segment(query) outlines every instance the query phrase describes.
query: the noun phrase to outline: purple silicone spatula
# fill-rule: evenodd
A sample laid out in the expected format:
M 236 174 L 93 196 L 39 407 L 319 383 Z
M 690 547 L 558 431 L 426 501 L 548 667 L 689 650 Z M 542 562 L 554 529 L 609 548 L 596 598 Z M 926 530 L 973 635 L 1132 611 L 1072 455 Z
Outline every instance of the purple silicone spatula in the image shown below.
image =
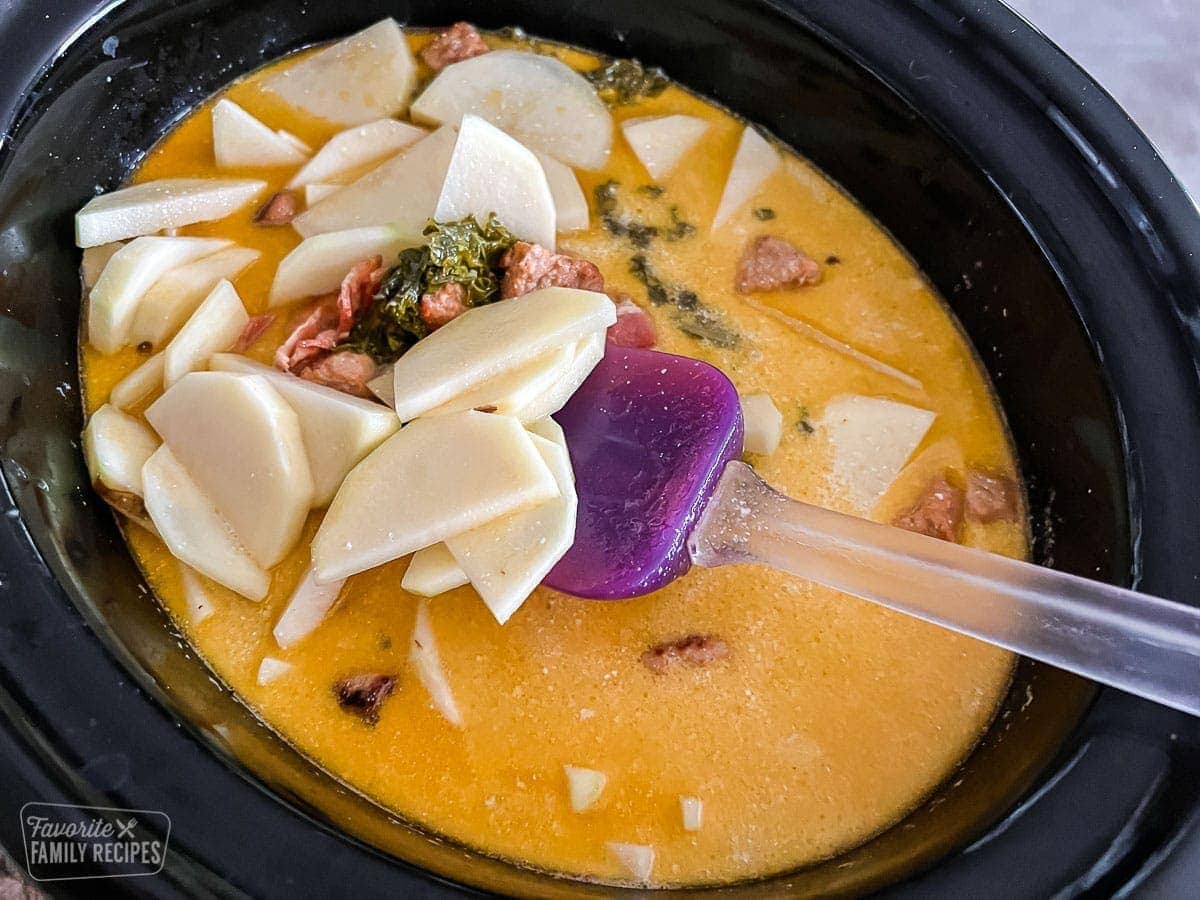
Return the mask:
M 695 566 L 755 563 L 781 570 L 1063 668 L 1178 709 L 1200 716 L 1200 610 L 1187 606 L 805 504 L 775 492 L 741 461 L 743 426 L 737 392 L 724 374 L 702 361 L 652 351 L 613 347 L 556 418 L 564 429 L 575 472 L 579 505 L 575 543 L 544 581 L 552 588 L 584 598 L 625 599 L 661 588 Z

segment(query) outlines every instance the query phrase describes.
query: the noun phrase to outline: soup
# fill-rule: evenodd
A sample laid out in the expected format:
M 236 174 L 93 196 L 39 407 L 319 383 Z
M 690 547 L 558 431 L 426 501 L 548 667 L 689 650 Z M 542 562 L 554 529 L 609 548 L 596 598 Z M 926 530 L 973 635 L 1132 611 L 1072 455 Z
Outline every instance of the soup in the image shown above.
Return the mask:
M 779 573 L 750 567 L 693 570 L 659 591 L 618 602 L 585 601 L 541 587 L 495 600 L 481 576 L 468 584 L 461 540 L 445 527 L 413 573 L 409 551 L 384 561 L 319 536 L 355 520 L 354 497 L 389 494 L 385 538 L 452 515 L 482 529 L 463 477 L 426 490 L 404 469 L 371 464 L 419 434 L 483 435 L 524 506 L 481 478 L 476 490 L 513 516 L 563 500 L 528 449 L 554 443 L 553 426 L 522 421 L 517 389 L 474 403 L 506 376 L 523 390 L 545 371 L 576 386 L 595 363 L 581 348 L 633 344 L 709 362 L 727 375 L 743 398 L 749 464 L 788 496 L 1012 556 L 1027 555 L 1023 499 L 1006 427 L 975 356 L 943 303 L 903 251 L 864 211 L 802 158 L 710 102 L 632 64 L 510 34 L 480 36 L 463 26 L 442 37 L 381 24 L 347 44 L 288 57 L 233 83 L 170 130 L 129 178 L 158 192 L 206 190 L 160 221 L 120 206 L 121 226 L 80 213 L 85 279 L 93 289 L 81 344 L 90 464 L 99 489 L 122 511 L 129 545 L 161 603 L 218 677 L 276 732 L 344 783 L 412 823 L 504 859 L 575 878 L 668 886 L 734 882 L 810 864 L 858 845 L 901 819 L 953 773 L 986 729 L 1011 680 L 1012 654 Z M 505 114 L 538 98 L 483 97 L 472 116 L 424 112 L 417 133 L 396 108 L 505 48 L 510 64 L 558 73 L 556 59 L 591 78 L 563 82 L 562 97 L 587 89 L 565 131 Z M 360 355 L 383 399 L 354 399 L 355 456 L 330 479 L 306 430 L 307 466 L 282 439 L 262 445 L 270 463 L 242 458 L 255 433 L 281 434 L 311 384 L 366 395 L 367 377 L 347 362 Z M 433 287 L 409 308 L 425 317 L 394 344 L 396 322 L 359 324 L 403 293 L 404 265 L 433 267 L 422 240 L 468 239 L 491 246 L 477 305 Z M 489 175 L 458 191 L 459 210 L 507 183 L 517 194 L 429 236 L 393 227 L 392 215 L 423 223 L 457 188 L 402 173 L 438 140 Z M 472 401 L 460 410 L 428 403 L 402 429 L 395 413 L 427 387 L 398 373 L 419 370 L 419 348 L 470 346 L 522 363 L 428 395 Z M 569 344 L 549 338 L 538 357 L 501 339 L 513 310 L 537 294 L 615 320 Z M 316 347 L 297 365 L 297 323 L 322 314 L 340 347 Z M 300 411 L 312 428 L 333 429 L 343 409 L 325 395 Z M 488 309 L 498 346 L 451 340 Z M 218 516 L 221 552 L 197 556 L 196 523 Z M 237 484 L 276 509 L 243 527 Z M 230 351 L 263 365 L 294 365 L 284 384 L 229 358 Z M 480 467 L 461 442 L 445 445 L 445 466 Z M 214 238 L 228 243 L 150 243 L 139 258 L 125 239 Z M 240 428 L 203 418 L 219 392 Z M 597 107 L 614 125 L 595 160 L 596 133 Z M 319 149 L 324 158 L 318 180 L 297 179 Z M 530 246 L 549 220 L 555 254 Z M 395 103 L 379 93 L 380 71 L 388 89 L 411 82 Z M 334 296 L 356 320 L 340 332 Z M 500 56 L 464 81 L 485 84 Z M 477 360 L 448 360 L 455 377 Z M 532 169 L 520 140 L 542 153 Z M 577 101 L 559 97 L 543 117 Z M 555 188 L 547 221 L 543 186 Z M 489 115 L 511 133 L 494 137 Z

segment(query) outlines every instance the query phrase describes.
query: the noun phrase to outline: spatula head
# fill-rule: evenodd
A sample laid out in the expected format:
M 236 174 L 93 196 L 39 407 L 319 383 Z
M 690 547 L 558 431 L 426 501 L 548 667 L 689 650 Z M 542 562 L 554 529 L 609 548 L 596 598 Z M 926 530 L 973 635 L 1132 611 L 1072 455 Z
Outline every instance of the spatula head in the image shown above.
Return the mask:
M 653 351 L 609 346 L 603 359 L 564 408 L 555 417 L 564 430 L 575 474 L 579 502 L 575 543 L 543 582 L 558 591 L 582 597 L 604 599 L 630 598 L 656 590 L 686 572 L 691 563 L 686 550 L 686 537 L 707 502 L 726 463 L 741 456 L 744 431 L 739 400 L 734 386 L 721 371 L 702 361 Z

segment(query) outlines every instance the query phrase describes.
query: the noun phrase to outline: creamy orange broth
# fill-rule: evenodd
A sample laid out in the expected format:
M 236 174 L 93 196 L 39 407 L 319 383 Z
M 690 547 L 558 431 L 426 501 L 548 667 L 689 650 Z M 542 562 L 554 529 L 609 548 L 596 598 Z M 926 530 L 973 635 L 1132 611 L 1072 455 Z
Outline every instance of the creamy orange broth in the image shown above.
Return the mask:
M 541 590 L 502 628 L 468 587 L 430 602 L 443 664 L 467 724 L 458 731 L 436 713 L 406 660 L 416 601 L 399 588 L 406 559 L 352 577 L 334 612 L 313 635 L 285 653 L 270 631 L 301 574 L 320 514 L 313 513 L 302 544 L 275 570 L 270 596 L 259 605 L 210 584 L 217 613 L 197 627 L 189 623 L 176 563 L 159 541 L 134 526 L 126 530 L 131 547 L 162 603 L 219 677 L 280 734 L 350 786 L 414 822 L 495 855 L 570 875 L 618 881 L 624 874 L 604 848 L 608 840 L 654 845 L 656 884 L 733 881 L 811 863 L 858 844 L 901 818 L 952 773 L 986 728 L 1009 682 L 1013 659 L 1008 653 L 783 575 L 754 568 L 695 571 L 659 593 L 626 602 L 587 602 Z M 972 465 L 1016 475 L 1005 427 L 972 351 L 944 306 L 901 249 L 858 207 L 808 163 L 789 153 L 781 169 L 714 239 L 708 230 L 742 123 L 675 86 L 659 97 L 613 110 L 615 118 L 679 112 L 705 118 L 712 127 L 654 199 L 633 190 L 650 180 L 618 133 L 605 171 L 578 174 L 586 193 L 608 178 L 620 182 L 621 199 L 660 223 L 671 203 L 698 231 L 681 242 L 656 241 L 644 252 L 659 278 L 691 287 L 741 335 L 736 347 L 720 350 L 679 332 L 670 307 L 653 307 L 662 349 L 707 359 L 726 371 L 742 392 L 768 391 L 785 416 L 784 439 L 774 456 L 748 458 L 768 481 L 795 497 L 845 509 L 820 428 L 810 435 L 798 424 L 803 410 L 816 423 L 828 399 L 849 392 L 893 398 L 938 412 L 928 439 L 874 514 L 884 521 L 909 504 L 935 474 Z M 836 255 L 819 285 L 758 298 L 919 379 L 918 390 L 812 341 L 743 301 L 732 289 L 735 261 L 747 240 L 759 234 L 781 235 L 820 260 Z M 291 170 L 219 171 L 214 165 L 207 103 L 161 140 L 132 178 L 253 174 L 281 187 Z M 191 226 L 180 233 L 229 237 L 264 254 L 235 284 L 251 314 L 262 312 L 277 262 L 299 241 L 292 229 L 256 227 L 249 208 L 223 221 Z M 338 708 L 330 687 L 335 678 L 360 671 L 395 671 L 401 683 L 373 729 Z M 561 238 L 563 249 L 595 260 L 613 289 L 626 291 L 645 306 L 646 290 L 629 272 L 630 245 L 607 234 L 594 219 L 590 231 Z M 716 633 L 733 649 L 727 661 L 655 675 L 638 660 L 648 646 L 697 632 Z M 255 115 L 317 146 L 338 129 L 298 114 L 259 91 L 253 74 L 225 92 Z M 93 410 L 144 356 L 131 347 L 107 358 L 83 348 L 86 405 Z M 598 807 L 582 815 L 570 811 L 563 769 L 568 764 L 602 770 L 609 780 Z M 1015 556 L 1026 554 L 1026 534 L 1013 524 L 967 525 L 965 542 Z M 268 654 L 295 664 L 294 671 L 265 687 L 255 683 L 259 661 Z M 703 799 L 702 830 L 682 830 L 679 796 Z M 279 321 L 249 354 L 267 361 L 285 328 Z M 573 66 L 591 67 L 591 56 L 554 47 Z M 759 222 L 751 209 L 773 208 L 775 219 Z

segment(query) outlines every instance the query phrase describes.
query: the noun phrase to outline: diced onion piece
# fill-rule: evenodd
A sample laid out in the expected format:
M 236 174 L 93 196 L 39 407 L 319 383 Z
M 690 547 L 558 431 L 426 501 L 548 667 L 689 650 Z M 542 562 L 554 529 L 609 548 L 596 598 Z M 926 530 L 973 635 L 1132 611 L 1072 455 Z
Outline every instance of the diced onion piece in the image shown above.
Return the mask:
M 832 475 L 845 490 L 854 510 L 867 515 L 891 485 L 909 458 L 921 443 L 936 417 L 934 412 L 885 399 L 858 395 L 842 395 L 831 400 L 826 406 L 821 423 L 833 452 Z
M 212 616 L 215 611 L 211 596 L 203 582 L 203 577 L 189 566 L 179 562 L 180 575 L 188 616 L 192 625 L 198 625 Z
M 638 117 L 624 120 L 621 125 L 626 141 L 652 178 L 659 179 L 667 177 L 677 166 L 682 158 L 700 139 L 710 126 L 705 120 L 691 116 L 676 114 L 656 117 Z
M 778 151 L 752 128 L 746 127 L 743 132 L 711 226 L 714 231 L 721 226 L 750 199 L 755 195 L 769 176 L 775 172 L 781 161 Z
M 288 183 L 288 188 L 311 187 L 318 185 L 337 187 L 347 177 L 367 166 L 382 161 L 427 135 L 425 130 L 389 117 L 353 127 L 334 135 L 322 147 L 296 174 Z M 317 202 L 306 197 L 309 204 Z
M 503 372 L 523 364 L 552 349 L 605 330 L 616 321 L 615 306 L 606 294 L 556 287 L 531 292 L 523 296 L 470 309 L 413 346 L 393 365 L 397 414 L 406 422 L 456 397 Z
M 223 97 L 214 106 L 211 114 L 214 155 L 219 168 L 298 165 L 307 159 L 311 151 L 301 150 L 286 133 L 276 132 L 233 101 Z
M 555 209 L 556 229 L 560 234 L 587 229 L 589 222 L 589 207 L 585 196 L 577 178 L 570 167 L 556 159 L 544 153 L 535 154 L 543 168 L 551 193 Z
M 143 496 L 141 469 L 159 445 L 159 440 L 146 425 L 109 404 L 104 404 L 92 414 L 83 433 L 84 454 L 92 479 L 115 491 Z
M 228 247 L 215 253 L 165 273 L 145 294 L 139 304 L 130 332 L 129 342 L 135 344 L 147 341 L 156 346 L 173 336 L 178 329 L 222 280 L 232 280 L 261 256 L 259 251 L 243 247 Z
M 271 657 L 264 657 L 260 663 L 257 675 L 257 685 L 264 686 L 286 674 L 294 668 L 293 664 Z
M 89 247 L 146 235 L 199 222 L 222 219 L 250 203 L 266 189 L 266 181 L 238 179 L 172 178 L 145 182 L 95 197 L 77 213 L 75 221 L 77 246 Z
M 310 183 L 304 186 L 304 200 L 306 208 L 310 208 L 329 196 L 341 189 L 341 185 L 322 183 Z
M 187 374 L 204 368 L 213 354 L 230 350 L 235 344 L 250 320 L 240 298 L 230 282 L 221 280 L 191 316 L 163 351 L 164 386 L 169 388 Z
M 655 854 L 652 846 L 611 841 L 606 843 L 606 847 L 627 873 L 635 882 L 642 884 L 649 883 L 655 859 Z
M 333 123 L 344 125 L 355 125 L 404 112 L 416 83 L 416 65 L 405 37 L 398 23 L 389 17 L 269 75 L 261 83 L 262 89 L 277 95 L 290 105 Z
M 401 587 L 410 593 L 426 597 L 433 597 L 467 584 L 469 580 L 443 542 L 416 552 L 413 556 L 401 581 Z
M 91 247 L 83 249 L 80 272 L 84 288 L 89 292 L 94 286 L 111 257 L 124 246 L 123 242 L 118 241 Z
M 393 260 L 401 249 L 423 243 L 420 235 L 408 234 L 393 226 L 381 225 L 319 234 L 304 240 L 279 262 L 270 291 L 268 305 L 273 308 L 303 298 L 337 290 L 354 264 L 364 259 L 378 255 L 389 261 Z
M 599 799 L 607 783 L 606 775 L 599 771 L 587 768 L 565 765 L 564 770 L 567 780 L 571 806 L 573 811 L 577 813 L 585 812 L 594 806 Z
M 456 703 L 450 686 L 441 663 L 432 627 L 428 603 L 423 601 L 418 603 L 410 650 L 410 661 L 416 670 L 420 681 L 427 691 L 434 706 L 450 723 L 459 728 L 464 727 L 465 723 Z
M 321 624 L 335 604 L 346 579 L 335 580 L 325 583 L 318 583 L 311 565 L 305 572 L 292 594 L 287 606 L 273 628 L 273 635 L 280 648 L 287 649 L 307 636 Z
M 237 540 L 230 525 L 220 515 L 167 446 L 163 444 L 147 461 L 142 471 L 145 507 L 160 536 L 175 557 L 223 586 L 252 600 L 261 601 L 269 591 L 270 577 L 250 556 Z
M 768 393 L 759 393 L 741 397 L 741 407 L 745 426 L 744 451 L 749 453 L 769 455 L 775 452 L 781 440 L 783 428 L 783 417 Z
M 703 805 L 701 798 L 687 796 L 680 796 L 680 801 L 683 830 L 692 832 L 700 830 L 702 825 Z
M 160 352 L 148 358 L 113 387 L 110 393 L 109 402 L 118 409 L 129 409 L 163 387 L 164 375 L 164 355 Z
M 530 508 L 558 496 L 558 485 L 531 438 L 515 418 L 471 411 L 444 416 L 423 418 L 401 429 L 363 460 L 347 476 L 312 543 L 313 562 L 321 580 L 339 579 L 393 560 L 506 515 Z
M 230 241 L 221 239 L 158 237 L 141 237 L 125 245 L 111 257 L 89 295 L 87 315 L 89 342 L 102 353 L 111 354 L 126 344 L 140 304 L 146 293 L 168 271 L 214 253 L 230 245 Z

